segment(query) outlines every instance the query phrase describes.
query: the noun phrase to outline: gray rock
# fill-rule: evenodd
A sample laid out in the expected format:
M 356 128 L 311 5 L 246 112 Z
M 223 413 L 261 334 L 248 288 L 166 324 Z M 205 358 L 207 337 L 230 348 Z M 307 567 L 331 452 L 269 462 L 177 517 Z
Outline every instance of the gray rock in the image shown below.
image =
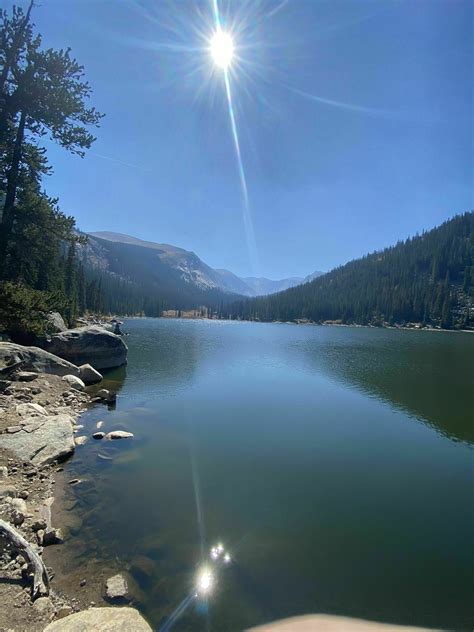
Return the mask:
M 61 607 L 60 607 L 56 613 L 56 618 L 58 619 L 62 619 L 72 614 L 73 612 L 71 606 L 66 605 Z
M 45 530 L 43 538 L 43 542 L 44 546 L 62 543 L 64 539 L 61 530 L 58 528 L 54 528 L 50 527 Z
M 100 382 L 104 377 L 89 364 L 84 364 L 79 367 L 80 373 L 80 377 L 85 384 L 94 384 Z
M 108 399 L 110 395 L 110 391 L 104 388 L 105 389 L 100 389 L 97 393 L 97 397 L 99 397 L 101 399 L 106 400 Z
M 77 446 L 81 446 L 85 444 L 88 440 L 88 437 L 84 435 L 76 437 L 75 438 L 75 445 Z
M 115 430 L 110 432 L 105 435 L 106 439 L 113 440 L 124 439 L 129 438 L 133 438 L 133 433 L 128 432 L 119 430 Z
M 38 519 L 37 519 L 32 523 L 31 527 L 33 531 L 45 530 L 47 526 L 47 523 L 45 519 L 41 518 Z
M 24 403 L 16 406 L 16 411 L 20 416 L 43 415 L 48 414 L 44 407 L 36 403 Z
M 78 391 L 82 391 L 85 389 L 85 385 L 83 381 L 78 377 L 74 375 L 66 375 L 62 377 L 62 380 L 66 382 L 74 389 Z
M 106 596 L 108 600 L 115 601 L 131 601 L 132 597 L 129 590 L 128 583 L 126 577 L 122 574 L 118 574 L 114 576 L 107 579 L 106 584 Z
M 25 501 L 19 498 L 9 498 L 7 499 L 9 507 L 10 519 L 11 523 L 16 526 L 20 526 L 24 521 L 27 515 L 27 506 Z
M 104 432 L 100 431 L 101 432 L 96 432 L 92 435 L 95 440 L 100 440 L 104 438 L 106 436 Z
M 47 324 L 47 328 L 49 333 L 55 333 L 62 332 L 67 330 L 67 326 L 64 321 L 61 315 L 57 312 L 51 312 L 46 315 Z
M 0 483 L 0 499 L 3 498 L 12 497 L 16 497 L 18 492 L 16 488 L 13 484 L 9 483 Z
M 38 347 L 28 347 L 8 342 L 0 342 L 0 368 L 16 362 L 23 362 L 22 368 L 29 371 L 59 375 L 73 374 L 79 376 L 79 370 L 77 366 Z
M 44 629 L 44 632 L 152 632 L 152 629 L 141 615 L 134 608 L 128 607 L 114 608 L 116 607 L 106 607 L 104 608 L 91 608 L 87 610 L 79 612 L 58 620 L 51 623 Z
M 10 426 L 6 428 L 6 432 L 9 434 L 14 434 L 21 431 L 23 426 L 17 425 L 13 426 Z
M 67 359 L 79 365 L 90 363 L 97 369 L 112 368 L 126 364 L 128 349 L 122 338 L 98 326 L 88 326 L 69 330 L 51 336 L 51 340 L 45 342 L 45 348 L 50 352 Z
M 6 466 L 0 466 L 0 480 L 3 480 L 8 478 L 8 470 Z
M 20 371 L 16 373 L 16 379 L 19 381 L 27 382 L 35 380 L 38 378 L 38 373 L 29 371 Z
M 40 615 L 49 617 L 51 619 L 54 612 L 54 607 L 52 602 L 49 597 L 40 597 L 34 602 L 33 607 L 36 612 Z
M 73 418 L 67 414 L 57 414 L 59 415 L 42 417 L 42 426 L 32 432 L 19 432 L 13 435 L 7 434 L 0 435 L 0 448 L 8 451 L 16 458 L 22 461 L 31 461 L 34 465 L 41 466 L 65 457 L 73 453 L 75 447 L 73 435 Z

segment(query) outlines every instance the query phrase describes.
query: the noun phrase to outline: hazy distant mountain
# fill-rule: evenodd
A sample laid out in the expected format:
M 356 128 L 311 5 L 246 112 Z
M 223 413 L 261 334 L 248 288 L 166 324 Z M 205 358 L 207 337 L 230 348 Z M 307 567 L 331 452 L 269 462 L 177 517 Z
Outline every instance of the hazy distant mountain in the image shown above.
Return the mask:
M 243 280 L 250 288 L 252 292 L 250 296 L 268 295 L 282 291 L 304 282 L 304 279 L 300 277 L 294 277 L 278 280 L 273 280 L 263 277 L 244 277 Z
M 107 231 L 101 231 L 88 234 L 93 238 L 97 238 L 101 241 L 96 246 L 95 258 L 100 259 L 96 251 L 105 248 L 105 242 L 112 242 L 117 245 L 113 248 L 114 252 L 112 260 L 116 260 L 117 252 L 121 252 L 121 271 L 127 276 L 122 266 L 126 263 L 126 252 L 118 244 L 156 251 L 155 257 L 144 256 L 148 265 L 154 268 L 154 274 L 160 274 L 161 278 L 170 276 L 204 291 L 215 290 L 242 295 L 250 297 L 275 293 L 308 281 L 323 273 L 316 272 L 305 278 L 296 277 L 279 280 L 252 277 L 242 278 L 227 270 L 221 269 L 213 269 L 205 263 L 193 252 L 167 244 L 162 244 L 143 240 L 124 234 Z M 134 261 L 134 269 L 137 264 L 137 252 L 132 249 L 125 249 Z M 103 267 L 104 262 L 97 261 L 96 266 Z M 149 277 L 141 265 L 142 274 Z

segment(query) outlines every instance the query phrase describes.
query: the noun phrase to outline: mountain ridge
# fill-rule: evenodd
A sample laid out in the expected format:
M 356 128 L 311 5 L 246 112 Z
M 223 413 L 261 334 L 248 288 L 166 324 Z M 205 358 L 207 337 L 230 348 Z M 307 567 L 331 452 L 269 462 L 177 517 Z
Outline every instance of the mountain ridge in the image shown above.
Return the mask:
M 158 251 L 160 261 L 168 265 L 177 272 L 185 282 L 193 284 L 204 290 L 216 289 L 241 295 L 251 297 L 266 295 L 281 291 L 309 281 L 324 273 L 317 271 L 305 277 L 292 277 L 276 280 L 269 279 L 265 277 L 240 277 L 227 269 L 213 268 L 207 264 L 195 253 L 173 245 L 144 240 L 122 233 L 110 231 L 96 231 L 88 233 L 90 237 L 113 243 L 126 244 Z

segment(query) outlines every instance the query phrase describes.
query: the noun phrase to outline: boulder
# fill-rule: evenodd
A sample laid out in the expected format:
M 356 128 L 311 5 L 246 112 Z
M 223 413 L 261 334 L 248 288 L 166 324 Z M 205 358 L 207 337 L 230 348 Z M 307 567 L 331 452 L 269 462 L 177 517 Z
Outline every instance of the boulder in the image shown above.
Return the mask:
M 100 382 L 104 377 L 89 364 L 84 364 L 80 366 L 79 365 L 80 377 L 85 384 L 94 384 Z
M 129 590 L 128 583 L 126 577 L 122 574 L 117 574 L 112 577 L 108 578 L 106 582 L 106 598 L 112 601 L 117 602 L 131 601 L 132 597 Z
M 104 369 L 116 367 L 126 364 L 128 349 L 122 338 L 98 326 L 88 326 L 79 328 L 67 330 L 61 333 L 52 335 L 50 339 L 44 343 L 46 350 L 79 365 L 90 363 L 97 369 Z
M 69 374 L 79 376 L 79 370 L 77 366 L 38 347 L 29 347 L 16 344 L 9 342 L 0 342 L 0 368 L 13 364 L 21 362 L 22 368 L 29 371 L 53 374 L 61 376 Z
M 75 437 L 75 445 L 77 446 L 81 446 L 85 444 L 88 440 L 88 437 L 84 435 L 79 436 Z
M 85 389 L 85 385 L 83 381 L 78 377 L 74 375 L 66 375 L 62 377 L 62 380 L 66 382 L 74 389 L 79 391 L 83 391 Z
M 62 332 L 67 330 L 67 326 L 64 321 L 60 313 L 58 312 L 49 312 L 46 317 L 47 323 L 47 329 L 49 333 L 55 333 Z
M 120 439 L 133 438 L 133 433 L 128 432 L 119 430 L 115 430 L 110 432 L 105 435 L 105 438 L 111 440 L 116 440 Z
M 23 430 L 14 434 L 0 434 L 0 448 L 8 451 L 17 459 L 25 462 L 30 461 L 37 466 L 41 466 L 65 457 L 73 453 L 74 449 L 73 420 L 70 415 L 62 413 L 54 416 L 46 416 L 41 418 L 41 423 L 36 430 L 29 432 Z
M 114 608 L 116 607 L 105 607 L 103 608 L 93 608 L 73 614 L 50 623 L 43 631 L 46 632 L 152 632 L 152 629 L 141 615 L 134 608 L 128 607 Z

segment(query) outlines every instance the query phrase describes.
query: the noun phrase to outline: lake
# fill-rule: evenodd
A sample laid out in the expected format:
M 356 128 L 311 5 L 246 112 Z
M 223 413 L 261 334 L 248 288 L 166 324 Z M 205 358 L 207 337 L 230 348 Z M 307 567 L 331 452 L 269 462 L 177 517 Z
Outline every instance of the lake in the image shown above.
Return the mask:
M 104 422 L 103 430 L 122 429 L 134 432 L 134 439 L 113 442 L 89 441 L 66 466 L 66 476 L 89 478 L 89 488 L 74 488 L 83 522 L 81 529 L 63 545 L 79 566 L 87 563 L 87 555 L 119 560 L 121 569 L 132 565 L 142 611 L 156 630 L 196 630 L 235 631 L 273 619 L 307 613 L 325 612 L 385 621 L 464 630 L 473 628 L 474 545 L 473 534 L 473 383 L 474 334 L 212 321 L 127 319 L 129 365 L 108 375 L 104 385 L 119 391 L 115 411 L 96 405 L 81 417 L 87 432 L 94 432 L 98 419 Z M 194 598 L 196 575 L 204 563 L 213 567 L 214 586 L 208 597 Z M 208 550 L 220 541 L 232 556 L 232 563 L 212 565 Z

